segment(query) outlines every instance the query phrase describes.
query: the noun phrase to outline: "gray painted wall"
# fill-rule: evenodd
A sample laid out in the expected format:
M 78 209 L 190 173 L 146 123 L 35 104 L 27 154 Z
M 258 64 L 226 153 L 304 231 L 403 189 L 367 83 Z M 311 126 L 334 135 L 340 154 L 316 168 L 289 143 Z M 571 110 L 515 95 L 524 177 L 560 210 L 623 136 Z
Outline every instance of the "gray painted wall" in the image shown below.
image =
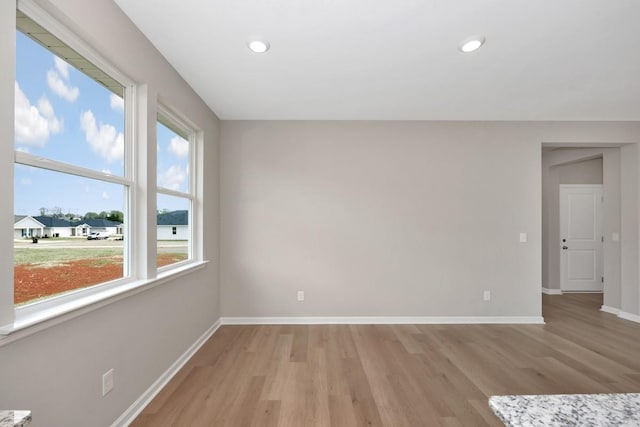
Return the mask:
M 621 239 L 621 308 L 624 312 L 638 315 L 640 306 L 638 285 L 640 260 L 638 256 L 639 234 L 639 207 L 640 199 L 638 195 L 638 164 L 640 153 L 637 144 L 621 147 L 621 224 L 622 228 Z
M 241 121 L 222 123 L 221 168 L 221 304 L 223 316 L 540 316 L 541 258 L 541 142 L 593 144 L 638 140 L 640 124 L 620 123 L 336 122 L 277 122 Z M 492 290 L 492 302 L 482 302 L 482 290 Z M 307 299 L 301 303 L 296 301 L 296 290 L 305 290 Z M 528 244 L 518 243 L 519 232 L 528 232 Z
M 621 305 L 621 242 L 613 240 L 613 233 L 622 233 L 621 218 L 621 164 L 619 148 L 611 148 L 605 150 L 603 154 L 603 190 L 605 199 L 604 208 L 604 234 L 605 238 L 604 247 L 604 296 L 603 305 L 619 309 Z
M 599 158 L 590 160 L 583 161 L 573 164 L 560 165 L 554 168 L 558 170 L 558 176 L 559 184 L 603 184 L 603 159 Z
M 33 427 L 109 426 L 181 355 L 219 318 L 218 255 L 218 121 L 215 116 L 113 2 L 106 0 L 91 1 L 69 0 L 64 2 L 40 2 L 48 9 L 136 82 L 147 82 L 152 93 L 156 93 L 166 103 L 187 116 L 205 132 L 203 208 L 205 218 L 202 244 L 204 257 L 212 261 L 203 269 L 41 331 L 16 341 L 0 343 L 0 407 L 5 408 L 28 409 L 33 411 Z M 14 64 L 4 62 L 13 57 L 15 21 L 12 17 L 16 2 L 0 2 L 0 56 L 3 60 L 3 69 L 14 70 Z M 5 142 L 12 139 L 14 78 L 11 72 L 0 73 L 0 100 L 0 122 Z M 115 389 L 105 397 L 101 397 L 101 375 L 111 368 L 115 368 Z M 13 214 L 9 209 L 0 209 L 0 228 L 10 231 Z M 2 195 L 8 197 L 11 192 L 4 189 Z M 12 171 L 13 165 L 2 169 Z
M 0 2 L 0 55 L 2 55 L 2 72 L 0 72 L 0 102 L 4 102 L 0 111 L 0 141 L 5 141 L 0 147 L 0 182 L 5 183 L 13 182 L 14 159 L 13 150 L 13 145 L 5 142 L 14 140 L 14 126 L 15 110 L 12 104 L 14 98 L 15 66 L 15 29 L 16 23 L 14 2 Z M 0 209 L 0 239 L 0 253 L 5 254 L 13 253 L 13 231 L 9 224 L 13 217 L 13 209 Z M 13 286 L 0 286 L 0 324 L 4 325 L 12 322 L 14 318 L 11 314 L 13 307 Z M 0 256 L 0 271 L 7 272 L 12 276 L 8 278 L 12 283 L 13 265 L 13 258 L 8 256 Z M 13 186 L 4 185 L 0 194 L 4 197 L 13 200 Z

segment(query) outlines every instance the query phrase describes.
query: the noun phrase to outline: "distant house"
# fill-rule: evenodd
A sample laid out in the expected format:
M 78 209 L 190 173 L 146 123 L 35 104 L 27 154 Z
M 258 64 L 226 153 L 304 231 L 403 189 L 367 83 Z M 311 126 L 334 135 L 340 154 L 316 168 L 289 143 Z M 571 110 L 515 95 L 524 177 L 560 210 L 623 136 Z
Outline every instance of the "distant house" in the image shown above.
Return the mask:
M 35 236 L 39 236 L 44 235 L 44 231 L 45 225 L 30 216 L 20 215 L 14 215 L 14 239 L 26 238 Z
M 189 216 L 187 210 L 179 210 L 170 212 L 157 214 L 157 240 L 189 240 L 189 231 L 188 220 Z
M 110 234 L 123 234 L 123 224 L 105 219 L 95 219 L 80 221 L 71 221 L 60 218 L 48 216 L 34 216 L 14 215 L 14 239 L 37 237 L 86 237 L 92 232 L 106 232 Z
M 93 232 L 105 232 L 110 234 L 123 234 L 123 230 L 124 228 L 122 223 L 117 222 L 105 219 L 89 219 L 83 221 L 81 225 L 88 227 L 90 233 Z
M 124 235 L 124 224 L 104 219 L 90 219 L 78 221 L 70 221 L 66 219 L 48 216 L 14 215 L 14 239 L 38 237 L 86 237 L 93 232 L 105 232 L 111 235 Z M 157 240 L 189 240 L 188 210 L 179 210 L 157 214 Z
M 69 237 L 82 236 L 83 230 L 81 227 L 76 228 L 72 222 L 66 219 L 48 216 L 34 216 L 33 219 L 41 223 L 45 226 L 41 234 L 37 235 L 37 237 Z

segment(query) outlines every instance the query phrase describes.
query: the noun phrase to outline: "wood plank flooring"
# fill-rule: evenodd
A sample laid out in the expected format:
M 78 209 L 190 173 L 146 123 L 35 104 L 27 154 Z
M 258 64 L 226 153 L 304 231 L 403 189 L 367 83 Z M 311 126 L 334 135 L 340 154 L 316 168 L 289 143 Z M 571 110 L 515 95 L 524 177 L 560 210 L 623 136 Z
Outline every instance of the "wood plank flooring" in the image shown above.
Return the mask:
M 543 296 L 543 312 L 547 325 L 347 325 L 293 326 L 222 326 L 138 417 L 131 426 L 502 426 L 487 405 L 488 396 L 498 394 L 534 394 L 640 392 L 640 325 L 599 311 L 603 297 L 598 294 L 571 294 L 559 296 Z

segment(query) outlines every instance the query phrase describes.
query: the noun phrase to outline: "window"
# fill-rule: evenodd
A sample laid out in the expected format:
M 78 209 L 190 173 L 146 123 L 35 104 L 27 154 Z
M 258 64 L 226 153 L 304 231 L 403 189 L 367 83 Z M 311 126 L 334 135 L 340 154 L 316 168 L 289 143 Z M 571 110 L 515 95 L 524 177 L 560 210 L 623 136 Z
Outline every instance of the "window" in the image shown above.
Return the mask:
M 14 304 L 19 305 L 33 303 L 72 291 L 123 278 L 128 275 L 128 262 L 125 253 L 127 207 L 133 183 L 127 171 L 125 119 L 125 86 L 117 81 L 21 12 L 17 11 L 15 105 L 14 234 Z
M 191 226 L 192 204 L 194 198 L 193 185 L 191 180 L 194 132 L 165 108 L 159 107 L 157 130 L 157 264 L 160 268 L 190 259 L 192 252 L 192 230 Z
M 15 77 L 15 123 L 14 146 L 0 145 L 1 159 L 8 159 L 13 147 L 13 203 L 0 204 L 2 218 L 13 216 L 13 281 L 9 280 L 12 262 L 5 257 L 0 270 L 0 318 L 4 324 L 0 324 L 0 334 L 9 333 L 105 298 L 162 280 L 197 265 L 193 262 L 201 259 L 196 230 L 201 223 L 198 217 L 201 206 L 196 189 L 202 188 L 195 175 L 202 137 L 188 120 L 173 111 L 160 106 L 158 117 L 153 117 L 157 93 L 138 88 L 89 46 L 32 0 L 21 0 L 16 14 Z M 157 121 L 157 141 L 148 135 L 148 122 Z M 150 245 L 157 245 L 157 258 L 148 258 Z M 138 154 L 156 151 L 157 158 Z M 149 201 L 147 189 L 157 196 Z M 158 227 L 149 226 L 155 215 Z M 3 176 L 11 175 L 4 163 Z

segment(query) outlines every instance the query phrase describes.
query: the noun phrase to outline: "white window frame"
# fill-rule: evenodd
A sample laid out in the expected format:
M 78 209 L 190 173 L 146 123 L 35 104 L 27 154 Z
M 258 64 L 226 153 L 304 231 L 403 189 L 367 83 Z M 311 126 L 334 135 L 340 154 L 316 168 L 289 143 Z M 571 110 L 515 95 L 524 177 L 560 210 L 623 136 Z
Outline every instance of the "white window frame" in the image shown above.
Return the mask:
M 114 67 L 81 38 L 53 17 L 34 0 L 19 0 L 16 8 L 33 20 L 124 87 L 125 111 L 125 165 L 123 175 L 113 175 L 51 159 L 16 151 L 14 144 L 3 146 L 0 152 L 4 154 L 12 153 L 12 168 L 2 173 L 3 178 L 12 181 L 15 164 L 20 164 L 124 186 L 125 195 L 124 248 L 123 260 L 124 264 L 123 278 L 92 286 L 17 307 L 13 303 L 14 294 L 13 263 L 4 271 L 9 262 L 4 263 L 0 275 L 0 346 L 66 320 L 143 291 L 204 267 L 206 263 L 202 258 L 202 240 L 198 237 L 201 232 L 202 200 L 202 153 L 203 131 L 169 107 L 160 107 L 154 91 L 143 83 L 135 85 L 133 81 Z M 157 270 L 155 258 L 151 259 L 144 255 L 150 245 L 158 245 L 155 231 L 146 235 L 134 229 L 134 221 L 141 215 L 153 209 L 154 215 L 149 215 L 148 220 L 155 222 L 156 205 L 146 196 L 150 191 L 157 202 L 157 193 L 186 197 L 190 202 L 189 212 L 190 240 L 189 259 Z M 161 108 L 162 113 L 183 129 L 188 130 L 190 146 L 189 161 L 189 193 L 156 188 L 157 174 L 155 152 L 156 143 L 155 131 L 136 133 L 152 120 L 155 127 L 157 118 L 156 107 Z M 10 202 L 0 207 L 0 212 L 3 222 L 8 222 L 14 211 L 13 186 L 10 187 Z M 139 171 L 147 171 L 152 166 L 154 171 L 141 179 Z M 3 236 L 13 236 L 13 229 L 9 229 Z M 11 155 L 7 155 L 4 167 L 8 167 Z M 13 244 L 6 243 L 5 248 L 13 250 Z M 147 112 L 139 117 L 141 111 Z
M 195 233 L 198 215 L 196 214 L 196 202 L 198 191 L 197 181 L 198 171 L 197 156 L 199 140 L 198 142 L 198 132 L 195 127 L 186 119 L 176 112 L 165 103 L 159 101 L 157 108 L 158 115 L 164 116 L 175 126 L 182 130 L 187 137 L 185 139 L 189 145 L 188 165 L 189 169 L 189 183 L 188 192 L 176 191 L 156 185 L 156 193 L 160 194 L 187 199 L 189 204 L 188 211 L 188 225 L 189 229 L 188 258 L 185 260 L 164 266 L 157 269 L 159 274 L 161 274 L 188 264 L 198 261 L 200 257 L 196 248 L 200 246 L 196 242 L 197 236 L 201 233 Z M 157 164 L 157 151 L 156 153 L 156 166 Z M 158 174 L 156 169 L 156 180 Z
M 19 0 L 17 8 L 35 22 L 124 87 L 125 108 L 124 113 L 124 170 L 122 176 L 109 174 L 59 161 L 14 150 L 14 163 L 48 170 L 59 173 L 69 174 L 123 186 L 125 196 L 123 209 L 125 233 L 128 237 L 132 203 L 136 188 L 133 176 L 135 161 L 133 147 L 133 123 L 135 92 L 134 82 L 113 66 L 73 32 L 54 18 L 32 0 Z M 123 277 L 115 280 L 85 287 L 60 295 L 14 307 L 14 317 L 18 322 L 22 318 L 37 316 L 41 313 L 56 311 L 56 307 L 74 302 L 80 298 L 92 297 L 98 294 L 132 282 L 136 278 L 131 276 L 131 260 L 136 242 L 129 238 L 125 238 L 123 249 Z

